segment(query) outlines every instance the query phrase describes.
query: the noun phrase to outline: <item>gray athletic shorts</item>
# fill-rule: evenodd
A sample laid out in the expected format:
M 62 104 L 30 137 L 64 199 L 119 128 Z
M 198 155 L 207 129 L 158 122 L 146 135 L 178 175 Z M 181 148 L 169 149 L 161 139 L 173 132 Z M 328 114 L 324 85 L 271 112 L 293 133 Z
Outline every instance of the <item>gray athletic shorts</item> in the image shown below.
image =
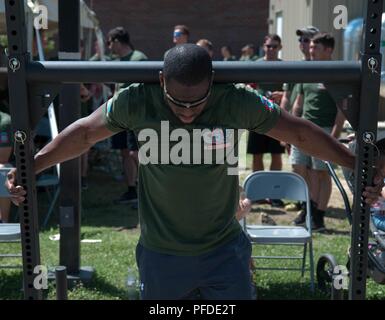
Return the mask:
M 326 165 L 324 161 L 317 158 L 311 156 L 305 153 L 293 145 L 291 149 L 290 159 L 290 163 L 293 165 L 302 165 L 315 170 L 328 170 Z M 329 134 L 331 133 L 332 129 L 331 127 L 324 127 L 320 129 L 322 129 Z

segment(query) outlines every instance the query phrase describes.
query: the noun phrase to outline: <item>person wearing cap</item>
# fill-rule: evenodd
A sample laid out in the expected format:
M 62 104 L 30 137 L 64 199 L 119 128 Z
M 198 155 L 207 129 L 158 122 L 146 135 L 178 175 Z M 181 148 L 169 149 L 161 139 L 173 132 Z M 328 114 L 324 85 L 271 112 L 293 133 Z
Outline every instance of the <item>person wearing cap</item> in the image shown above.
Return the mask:
M 293 114 L 308 120 L 314 123 L 327 133 L 337 139 L 341 132 L 345 118 L 342 112 L 337 107 L 336 100 L 340 101 L 339 97 L 343 98 L 342 94 L 336 93 L 330 94 L 323 83 L 303 83 L 298 85 L 298 94 L 293 107 Z M 308 183 L 310 189 L 312 204 L 313 229 L 316 231 L 321 231 L 325 229 L 324 218 L 325 213 L 331 193 L 332 188 L 331 179 L 326 164 L 318 158 L 310 156 L 298 148 L 293 145 L 290 157 L 290 161 L 296 172 L 303 176 Z M 319 33 L 311 39 L 309 48 L 310 56 L 312 61 L 331 61 L 335 43 L 334 37 L 328 33 Z M 306 213 L 303 209 L 293 222 L 298 225 L 305 223 Z
M 131 204 L 136 209 L 137 197 L 136 185 L 138 174 L 138 149 L 137 140 L 133 131 L 131 130 L 119 132 L 111 138 L 112 148 L 120 150 L 122 157 L 122 163 L 125 181 L 128 187 L 127 191 L 113 202 L 117 204 Z M 135 49 L 130 40 L 130 37 L 127 31 L 122 27 L 117 27 L 109 31 L 107 43 L 112 54 L 118 56 L 117 61 L 143 61 L 148 60 L 147 56 L 142 52 Z M 129 86 L 131 83 L 117 83 L 115 86 L 114 94 L 116 94 L 122 89 Z
M 319 29 L 313 26 L 309 26 L 304 28 L 298 29 L 296 31 L 296 35 L 300 38 L 298 39 L 299 43 L 299 47 L 301 51 L 303 54 L 303 60 L 309 61 L 311 59 L 309 49 L 310 41 L 314 36 L 320 32 Z
M 308 26 L 296 30 L 296 35 L 298 36 L 299 48 L 303 55 L 302 61 L 310 61 L 310 54 L 309 49 L 310 41 L 312 37 L 319 33 L 319 29 L 313 26 Z M 298 86 L 293 83 L 285 83 L 283 86 L 284 93 L 281 102 L 281 108 L 289 111 L 292 107 L 298 94 Z M 285 206 L 285 210 L 290 211 L 301 211 L 297 214 L 302 215 L 302 213 L 305 209 L 305 203 L 291 203 Z M 306 177 L 308 173 L 307 170 L 303 171 L 294 164 L 293 167 L 293 172 L 297 173 L 304 177 Z M 290 145 L 284 144 L 284 145 L 290 153 Z
M 252 44 L 246 44 L 241 50 L 241 56 L 239 60 L 242 61 L 255 61 L 258 59 L 258 55 L 255 54 L 255 46 Z
M 140 238 L 136 250 L 136 257 L 140 279 L 140 293 L 142 299 L 160 300 L 183 299 L 228 300 L 251 299 L 252 291 L 250 274 L 251 244 L 235 215 L 239 204 L 239 176 L 231 173 L 227 169 L 237 169 L 221 157 L 214 157 L 207 163 L 207 154 L 234 154 L 238 148 L 237 133 L 232 129 L 246 129 L 266 134 L 278 140 L 284 139 L 309 153 L 348 168 L 354 169 L 355 156 L 349 149 L 309 121 L 293 116 L 282 110 L 275 104 L 247 86 L 231 83 L 221 84 L 215 83 L 212 60 L 205 49 L 194 44 L 182 44 L 171 49 L 165 58 L 162 70 L 159 74 L 159 83 L 135 83 L 120 91 L 112 98 L 89 116 L 78 120 L 63 130 L 54 139 L 35 155 L 34 170 L 38 173 L 56 164 L 79 156 L 97 142 L 107 138 L 118 132 L 130 129 L 136 132 L 140 143 L 139 196 Z M 16 180 L 18 170 L 14 169 L 8 175 L 6 185 L 14 204 L 23 204 L 27 193 Z M 375 174 L 374 186 L 366 186 L 363 196 L 369 205 L 377 200 L 383 185 L 383 176 Z

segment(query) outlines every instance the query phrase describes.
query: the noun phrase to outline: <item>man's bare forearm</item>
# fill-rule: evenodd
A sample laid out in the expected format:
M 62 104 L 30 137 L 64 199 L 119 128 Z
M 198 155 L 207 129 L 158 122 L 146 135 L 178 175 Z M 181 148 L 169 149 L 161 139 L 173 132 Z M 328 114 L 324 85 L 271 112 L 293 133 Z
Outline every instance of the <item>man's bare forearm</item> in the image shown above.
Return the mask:
M 329 161 L 351 169 L 354 169 L 355 156 L 350 151 L 350 150 L 330 135 L 326 133 L 319 127 L 309 121 L 296 117 L 290 115 L 286 112 L 282 110 L 281 115 L 275 127 L 270 130 L 267 134 L 275 139 L 287 142 L 296 146 L 308 154 L 320 159 Z
M 332 136 L 326 133 L 319 127 L 309 122 L 305 125 L 309 126 L 309 130 L 304 130 L 302 127 L 299 131 L 299 137 L 296 146 L 302 150 L 306 153 L 311 155 L 317 158 L 333 162 L 350 169 L 354 168 L 355 157 L 347 147 L 340 143 Z
M 54 165 L 77 157 L 88 150 L 93 145 L 87 139 L 87 129 L 82 124 L 83 119 L 80 119 L 63 130 L 58 136 L 35 155 L 35 172 L 38 173 Z
M 103 114 L 105 106 L 105 103 L 89 116 L 78 120 L 63 130 L 53 141 L 48 144 L 40 151 L 35 155 L 35 172 L 38 173 L 56 164 L 78 157 L 85 152 L 97 142 L 105 139 L 115 134 L 106 127 Z

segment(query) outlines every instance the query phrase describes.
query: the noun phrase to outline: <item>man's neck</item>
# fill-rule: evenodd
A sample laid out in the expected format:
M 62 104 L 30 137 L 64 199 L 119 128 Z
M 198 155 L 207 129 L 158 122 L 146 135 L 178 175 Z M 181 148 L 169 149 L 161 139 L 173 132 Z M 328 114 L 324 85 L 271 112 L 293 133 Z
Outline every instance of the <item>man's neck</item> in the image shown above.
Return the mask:
M 124 57 L 130 54 L 133 50 L 128 46 L 124 48 L 122 48 L 122 49 L 118 54 L 120 58 Z

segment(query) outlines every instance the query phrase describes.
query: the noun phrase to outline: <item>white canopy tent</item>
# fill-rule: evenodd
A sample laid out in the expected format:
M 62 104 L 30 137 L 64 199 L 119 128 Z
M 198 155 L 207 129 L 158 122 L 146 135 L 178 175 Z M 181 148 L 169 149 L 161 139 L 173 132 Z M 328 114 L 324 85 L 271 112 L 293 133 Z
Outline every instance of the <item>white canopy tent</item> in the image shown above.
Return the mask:
M 48 13 L 48 31 L 55 33 L 58 28 L 58 0 L 24 0 L 25 6 L 27 30 L 28 39 L 32 39 L 28 41 L 28 49 L 30 52 L 32 48 L 33 28 L 33 22 L 35 17 L 40 13 L 39 10 L 38 5 L 43 5 L 47 7 Z M 87 6 L 83 0 L 80 0 L 80 14 L 81 34 L 81 38 L 84 42 L 85 52 L 86 56 L 90 56 L 92 49 L 92 43 L 93 33 L 99 29 L 99 23 L 94 12 Z M 5 0 L 0 0 L 0 34 L 6 34 Z

